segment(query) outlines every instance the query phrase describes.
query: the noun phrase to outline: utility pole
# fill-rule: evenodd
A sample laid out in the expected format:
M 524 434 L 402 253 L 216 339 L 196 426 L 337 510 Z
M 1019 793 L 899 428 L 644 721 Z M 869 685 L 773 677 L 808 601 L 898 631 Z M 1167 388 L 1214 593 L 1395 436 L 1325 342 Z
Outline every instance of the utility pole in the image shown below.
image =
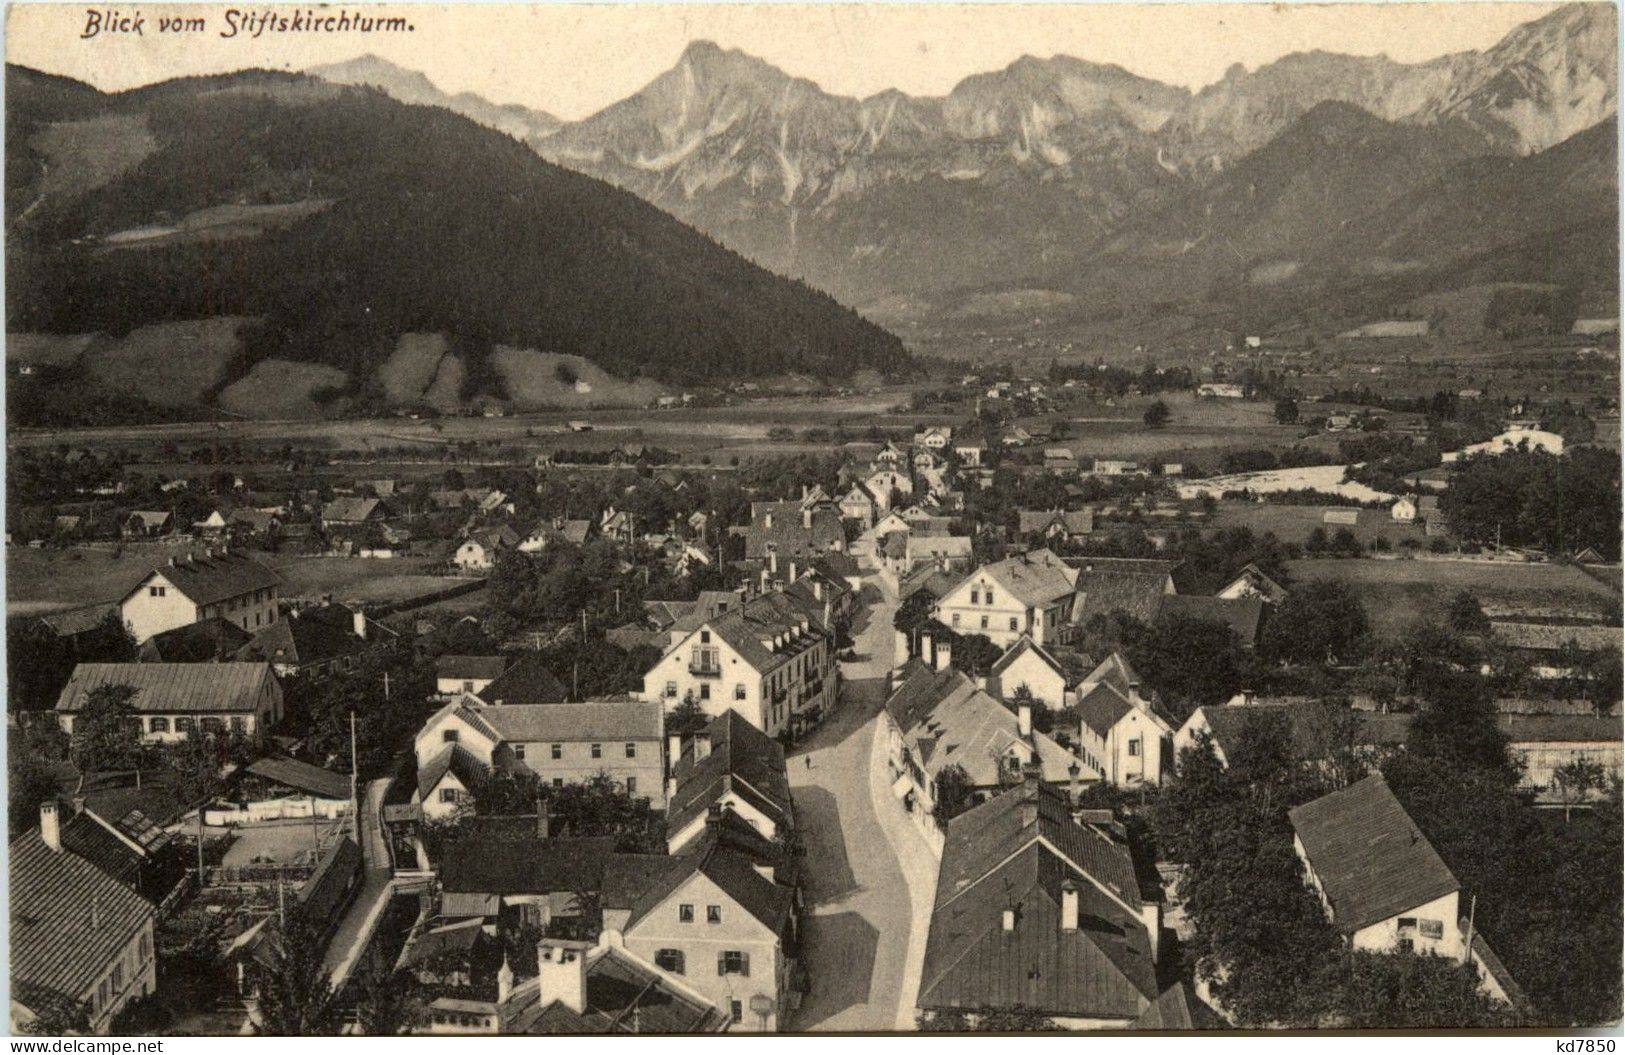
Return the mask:
M 361 848 L 361 838 L 359 830 L 360 806 L 358 795 L 357 751 L 356 738 L 356 712 L 352 709 L 350 717 L 351 735 L 351 760 L 352 764 L 351 783 L 352 813 L 352 834 L 359 848 Z M 362 859 L 365 860 L 365 852 Z
M 386 702 L 389 701 L 391 693 L 390 690 L 390 678 L 389 673 L 386 669 L 383 674 L 383 683 Z
M 198 809 L 197 869 L 199 890 L 201 891 L 204 885 L 204 804 L 199 804 Z
M 1471 897 L 1467 932 L 1463 952 L 1463 964 L 1470 962 L 1476 912 L 1476 893 Z

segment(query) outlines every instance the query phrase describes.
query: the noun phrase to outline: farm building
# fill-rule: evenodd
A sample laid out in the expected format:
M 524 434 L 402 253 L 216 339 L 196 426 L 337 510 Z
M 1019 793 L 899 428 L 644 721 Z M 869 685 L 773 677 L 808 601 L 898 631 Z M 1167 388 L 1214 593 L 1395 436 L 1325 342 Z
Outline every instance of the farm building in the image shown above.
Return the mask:
M 140 721 L 143 742 L 169 742 L 183 740 L 192 731 L 240 734 L 254 739 L 283 718 L 283 692 L 269 665 L 262 662 L 227 662 L 219 663 L 80 663 L 59 696 L 55 709 L 63 731 L 71 735 L 76 716 L 88 706 L 96 689 L 125 685 L 136 691 L 129 701 L 130 712 Z

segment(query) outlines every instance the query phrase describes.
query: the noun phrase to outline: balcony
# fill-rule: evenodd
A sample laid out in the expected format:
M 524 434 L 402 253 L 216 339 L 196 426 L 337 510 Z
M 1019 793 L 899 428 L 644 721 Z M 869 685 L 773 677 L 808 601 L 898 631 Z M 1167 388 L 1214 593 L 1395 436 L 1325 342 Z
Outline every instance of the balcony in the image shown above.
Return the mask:
M 704 678 L 721 678 L 722 670 L 719 664 L 709 663 L 699 663 L 691 662 L 688 666 L 688 671 L 692 676 Z

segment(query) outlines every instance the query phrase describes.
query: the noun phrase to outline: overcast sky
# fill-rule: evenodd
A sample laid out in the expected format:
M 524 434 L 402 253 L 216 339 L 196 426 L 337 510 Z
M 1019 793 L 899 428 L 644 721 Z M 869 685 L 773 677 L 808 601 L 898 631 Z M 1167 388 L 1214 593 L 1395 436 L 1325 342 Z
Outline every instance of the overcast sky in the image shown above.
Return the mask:
M 526 104 L 568 119 L 579 119 L 638 90 L 677 61 L 688 41 L 707 39 L 754 54 L 831 92 L 862 97 L 893 87 L 914 95 L 942 95 L 967 75 L 1003 67 L 1023 55 L 1066 55 L 1120 65 L 1138 74 L 1195 89 L 1218 79 L 1233 62 L 1254 68 L 1290 52 L 1317 49 L 1419 62 L 1449 52 L 1490 47 L 1513 26 L 1542 16 L 1557 4 L 1432 3 L 1274 6 L 1270 4 L 876 5 L 571 5 L 349 6 L 341 9 L 406 15 L 415 31 L 388 35 L 272 35 L 219 39 L 226 7 L 203 4 L 189 10 L 209 17 L 209 33 L 197 37 L 154 34 L 156 19 L 177 7 L 145 6 L 146 34 L 80 40 L 87 6 L 15 4 L 8 7 L 6 59 L 115 90 L 181 75 L 227 71 L 252 66 L 295 70 L 372 53 L 426 74 L 444 91 L 473 91 L 496 102 Z

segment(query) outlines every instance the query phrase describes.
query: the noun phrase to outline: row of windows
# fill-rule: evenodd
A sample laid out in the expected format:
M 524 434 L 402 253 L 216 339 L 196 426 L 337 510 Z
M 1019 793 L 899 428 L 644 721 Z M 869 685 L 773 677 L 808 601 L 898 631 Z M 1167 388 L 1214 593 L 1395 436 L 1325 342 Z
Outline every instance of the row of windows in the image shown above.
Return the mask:
M 463 800 L 464 794 L 460 789 L 452 788 L 443 788 L 440 793 L 440 802 L 448 804 L 454 804 Z M 626 792 L 630 796 L 635 796 L 637 792 L 637 778 L 628 776 L 625 781 Z M 562 788 L 565 782 L 563 778 L 555 777 L 552 782 L 554 788 Z
M 109 973 L 101 979 L 92 999 L 92 1011 L 97 1014 L 122 993 L 125 983 L 125 968 L 128 957 L 122 957 L 112 965 Z M 151 958 L 152 951 L 150 936 L 144 930 L 139 936 L 134 958 L 134 962 L 130 964 L 132 979 L 139 975 Z
M 974 605 L 982 603 L 984 598 L 986 604 L 990 606 L 995 603 L 995 597 L 994 592 L 990 587 L 984 591 L 980 591 L 973 589 L 971 593 L 970 603 Z
M 679 915 L 679 922 L 692 924 L 695 920 L 695 908 L 693 904 L 684 903 L 678 905 Z M 706 906 L 706 919 L 709 924 L 720 924 L 722 920 L 722 910 L 720 905 L 710 904 Z
M 1009 617 L 1008 624 L 1009 631 L 1015 632 L 1019 630 L 1019 617 Z M 980 630 L 990 630 L 990 617 L 984 614 L 980 619 Z M 958 628 L 961 624 L 961 614 L 955 611 L 951 618 L 951 627 Z
M 736 974 L 742 977 L 750 977 L 750 958 L 748 953 L 737 950 L 726 950 L 718 953 L 717 966 L 717 976 Z M 655 952 L 654 961 L 657 966 L 670 973 L 681 975 L 686 974 L 686 954 L 680 949 L 664 948 Z M 739 1020 L 736 1014 L 735 1021 Z
M 211 716 L 195 720 L 189 717 L 179 717 L 174 720 L 173 731 L 179 733 L 192 732 L 195 728 L 205 732 L 224 732 L 228 727 L 226 722 L 220 718 Z M 169 718 L 163 717 L 154 717 L 149 720 L 148 731 L 152 733 L 167 733 L 171 731 Z M 242 733 L 246 731 L 246 719 L 242 716 L 230 716 L 229 728 L 232 733 Z
M 633 759 L 639 756 L 636 742 L 625 742 L 623 746 L 624 758 Z M 460 731 L 456 729 L 445 729 L 442 734 L 444 743 L 458 743 L 460 736 Z M 554 760 L 561 760 L 563 756 L 563 743 L 550 744 L 550 757 Z M 603 743 L 592 743 L 589 748 L 592 759 L 603 759 Z M 516 744 L 513 748 L 516 760 L 526 759 L 526 744 Z

